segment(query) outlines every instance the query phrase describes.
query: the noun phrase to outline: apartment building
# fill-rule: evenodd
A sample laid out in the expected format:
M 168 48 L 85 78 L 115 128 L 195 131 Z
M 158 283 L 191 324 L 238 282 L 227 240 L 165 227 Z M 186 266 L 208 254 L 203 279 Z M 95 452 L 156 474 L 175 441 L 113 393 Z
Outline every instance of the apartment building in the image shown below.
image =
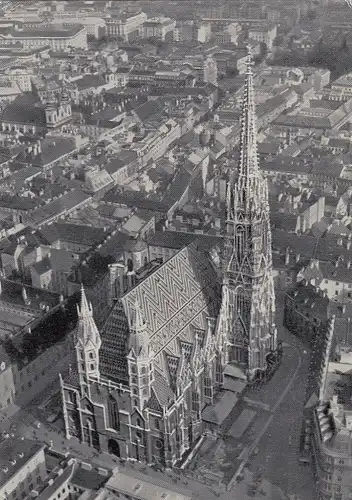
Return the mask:
M 147 16 L 144 12 L 140 12 L 136 14 L 127 14 L 119 16 L 112 15 L 109 17 L 105 18 L 106 28 L 106 35 L 110 38 L 122 38 L 126 42 L 130 41 L 138 37 L 140 33 L 143 23 L 147 21 Z
M 0 442 L 0 499 L 22 500 L 26 498 L 37 484 L 41 484 L 44 480 L 46 476 L 46 468 L 45 461 L 44 446 L 36 442 L 23 438 L 19 439 L 9 436 L 3 438 Z
M 161 18 L 153 18 L 149 19 L 143 23 L 143 27 L 142 34 L 143 38 L 151 38 L 160 40 L 164 41 L 168 38 L 172 39 L 175 26 L 176 26 L 176 21 L 169 18 L 165 18 L 159 17 Z

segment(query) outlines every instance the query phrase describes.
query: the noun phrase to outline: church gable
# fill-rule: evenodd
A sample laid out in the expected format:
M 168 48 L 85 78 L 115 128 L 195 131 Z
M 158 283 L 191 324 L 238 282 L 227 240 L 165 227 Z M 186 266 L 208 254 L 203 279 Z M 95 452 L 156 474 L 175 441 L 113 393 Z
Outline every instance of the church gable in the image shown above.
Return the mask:
M 94 412 L 94 407 L 90 400 L 86 397 L 84 397 L 80 402 L 80 406 L 85 412 L 89 412 L 91 414 L 95 413 Z

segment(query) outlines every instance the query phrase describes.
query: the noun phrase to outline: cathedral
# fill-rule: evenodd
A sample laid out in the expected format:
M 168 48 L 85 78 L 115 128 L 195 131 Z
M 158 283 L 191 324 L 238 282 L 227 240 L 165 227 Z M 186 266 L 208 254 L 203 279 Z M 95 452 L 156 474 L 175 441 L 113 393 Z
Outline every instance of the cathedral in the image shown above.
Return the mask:
M 227 199 L 227 218 L 221 269 L 213 254 L 194 241 L 157 267 L 142 280 L 119 296 L 101 332 L 96 327 L 92 308 L 82 287 L 75 338 L 76 363 L 67 377 L 60 379 L 66 434 L 67 438 L 74 436 L 99 450 L 148 463 L 171 467 L 178 463 L 203 432 L 202 411 L 214 402 L 214 395 L 222 390 L 226 377 L 245 379 L 250 383 L 265 377 L 278 353 L 275 322 L 275 301 L 272 272 L 271 240 L 267 184 L 260 171 L 257 160 L 255 110 L 252 76 L 252 63 L 250 53 L 248 57 L 241 123 L 241 155 L 238 171 L 229 177 Z

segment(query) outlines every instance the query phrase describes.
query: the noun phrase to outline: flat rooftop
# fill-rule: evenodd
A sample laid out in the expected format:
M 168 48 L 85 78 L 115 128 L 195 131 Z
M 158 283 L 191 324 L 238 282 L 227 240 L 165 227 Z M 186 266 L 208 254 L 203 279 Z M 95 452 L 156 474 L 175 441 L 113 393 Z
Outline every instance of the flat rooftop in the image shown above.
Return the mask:
M 122 492 L 126 495 L 132 496 L 135 498 L 142 498 L 146 500 L 192 500 L 192 492 L 175 486 L 175 490 L 169 483 L 158 480 L 158 485 L 154 482 L 149 481 L 146 477 L 139 473 L 134 471 L 117 471 L 109 480 L 105 487 L 112 492 L 117 491 Z

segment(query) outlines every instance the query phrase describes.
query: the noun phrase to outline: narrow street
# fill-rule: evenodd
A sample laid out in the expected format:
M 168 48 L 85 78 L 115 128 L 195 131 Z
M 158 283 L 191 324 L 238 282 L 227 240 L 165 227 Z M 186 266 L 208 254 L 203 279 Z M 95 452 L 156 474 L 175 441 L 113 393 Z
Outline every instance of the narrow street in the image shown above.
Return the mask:
M 270 387 L 270 382 L 261 392 L 261 401 L 271 404 L 272 398 L 277 397 L 283 388 L 279 378 L 285 379 L 281 374 L 290 372 L 295 375 L 292 383 L 281 402 L 274 412 L 270 424 L 258 443 L 258 454 L 249 459 L 249 469 L 253 472 L 261 472 L 266 479 L 279 487 L 289 495 L 296 494 L 300 500 L 314 500 L 315 488 L 311 465 L 305 466 L 298 463 L 301 428 L 307 377 L 309 365 L 309 354 L 306 347 L 293 335 L 288 332 L 282 325 L 283 305 L 282 296 L 278 296 L 277 307 L 277 321 L 279 338 L 286 346 L 281 366 L 272 380 L 278 382 L 276 391 Z M 296 374 L 292 367 L 296 364 L 299 356 L 300 364 Z

